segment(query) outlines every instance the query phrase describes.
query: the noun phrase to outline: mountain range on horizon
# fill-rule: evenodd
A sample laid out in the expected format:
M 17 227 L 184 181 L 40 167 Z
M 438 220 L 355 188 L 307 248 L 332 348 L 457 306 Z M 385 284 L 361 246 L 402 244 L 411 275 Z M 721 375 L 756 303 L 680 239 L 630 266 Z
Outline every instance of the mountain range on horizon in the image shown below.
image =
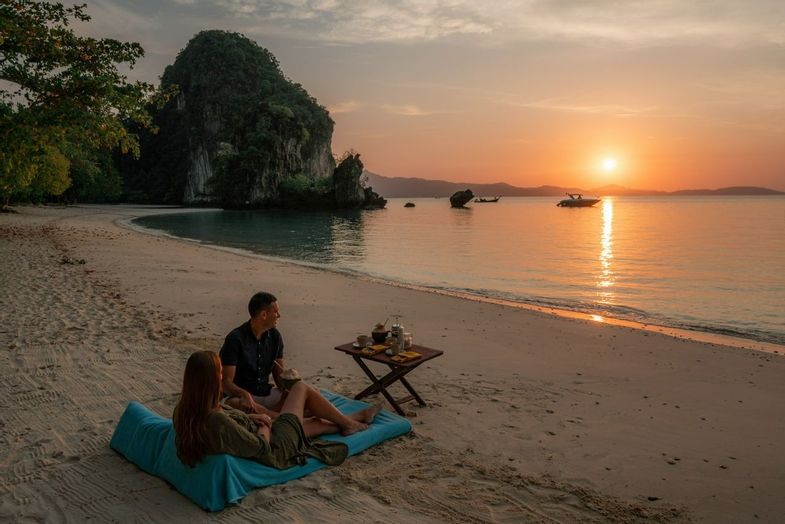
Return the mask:
M 450 181 L 403 177 L 386 177 L 366 170 L 364 174 L 368 179 L 368 184 L 374 191 L 387 198 L 406 197 L 448 197 L 455 192 L 470 189 L 477 196 L 561 196 L 567 193 L 579 193 L 600 196 L 700 196 L 741 195 L 783 195 L 785 192 L 754 186 L 735 186 L 716 189 L 691 189 L 672 191 L 644 190 L 627 188 L 619 185 L 609 185 L 587 189 L 546 185 L 535 187 L 518 187 L 503 182 L 491 183 L 450 182 Z

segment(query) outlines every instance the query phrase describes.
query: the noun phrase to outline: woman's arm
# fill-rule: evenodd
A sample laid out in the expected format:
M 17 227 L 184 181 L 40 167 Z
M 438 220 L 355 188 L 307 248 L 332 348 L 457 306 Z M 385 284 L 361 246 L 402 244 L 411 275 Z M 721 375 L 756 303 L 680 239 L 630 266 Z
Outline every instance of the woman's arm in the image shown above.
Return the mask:
M 208 420 L 208 438 L 212 444 L 209 453 L 225 453 L 241 457 L 261 459 L 265 458 L 270 454 L 269 435 L 269 427 L 266 438 L 247 417 L 242 424 L 234 420 L 234 416 L 242 415 L 241 412 L 235 410 L 232 417 L 222 411 L 214 412 Z

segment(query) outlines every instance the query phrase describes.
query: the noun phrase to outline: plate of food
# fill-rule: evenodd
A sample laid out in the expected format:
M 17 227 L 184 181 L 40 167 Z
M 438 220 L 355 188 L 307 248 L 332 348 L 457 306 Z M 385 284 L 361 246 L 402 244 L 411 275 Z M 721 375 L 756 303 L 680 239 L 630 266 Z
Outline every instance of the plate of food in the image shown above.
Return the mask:
M 371 345 L 361 350 L 362 353 L 366 355 L 375 355 L 384 351 L 387 349 L 387 346 L 379 344 L 375 345 Z

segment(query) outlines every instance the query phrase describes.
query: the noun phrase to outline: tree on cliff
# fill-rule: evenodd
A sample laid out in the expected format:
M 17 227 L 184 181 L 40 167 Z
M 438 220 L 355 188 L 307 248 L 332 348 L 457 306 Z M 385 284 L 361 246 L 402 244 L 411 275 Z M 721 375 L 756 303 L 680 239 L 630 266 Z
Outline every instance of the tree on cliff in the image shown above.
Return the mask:
M 70 168 L 74 163 L 82 166 L 81 174 L 90 173 L 83 183 L 107 183 L 100 170 L 92 169 L 100 159 L 97 150 L 118 147 L 124 153 L 138 153 L 137 139 L 122 126 L 121 119 L 145 126 L 151 122 L 146 107 L 155 91 L 150 84 L 130 81 L 118 72 L 118 64 L 127 63 L 132 67 L 144 52 L 139 44 L 77 36 L 69 26 L 72 21 L 89 22 L 84 5 L 65 7 L 60 3 L 33 2 L 26 0 L 3 0 L 0 4 L 0 78 L 4 81 L 0 97 L 0 201 L 5 208 L 11 198 L 31 198 L 62 194 L 71 185 Z

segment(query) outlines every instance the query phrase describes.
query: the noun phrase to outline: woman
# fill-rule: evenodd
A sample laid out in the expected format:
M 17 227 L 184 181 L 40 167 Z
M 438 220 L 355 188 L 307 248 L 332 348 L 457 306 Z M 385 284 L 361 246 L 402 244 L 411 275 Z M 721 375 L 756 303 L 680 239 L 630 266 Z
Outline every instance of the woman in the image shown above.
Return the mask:
M 264 414 L 248 414 L 220 404 L 222 376 L 220 358 L 213 351 L 199 351 L 191 355 L 186 364 L 181 397 L 174 411 L 173 420 L 176 436 L 175 440 L 178 456 L 185 465 L 193 467 L 206 455 L 226 453 L 256 460 L 266 465 L 281 469 L 304 463 L 309 455 L 329 465 L 342 464 L 349 450 L 345 444 L 336 442 L 311 441 L 309 437 L 340 431 L 345 435 L 364 430 L 381 408 L 370 407 L 348 416 L 341 413 L 314 388 L 301 382 L 296 383 L 290 390 L 275 423 Z M 305 409 L 315 418 L 302 420 Z

